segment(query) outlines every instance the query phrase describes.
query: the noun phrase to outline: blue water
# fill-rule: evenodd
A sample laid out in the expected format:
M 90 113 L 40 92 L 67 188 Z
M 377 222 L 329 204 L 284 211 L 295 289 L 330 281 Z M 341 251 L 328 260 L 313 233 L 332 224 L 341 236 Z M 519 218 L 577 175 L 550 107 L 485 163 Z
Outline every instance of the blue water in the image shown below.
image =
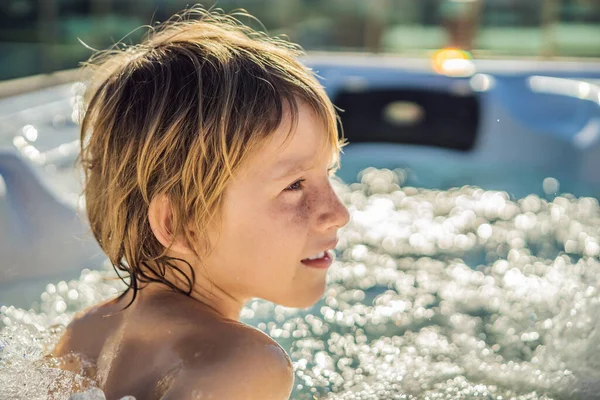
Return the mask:
M 521 149 L 521 162 L 507 161 L 512 142 L 505 147 L 506 155 L 482 161 L 442 150 L 375 145 L 347 146 L 339 175 L 347 184 L 335 180 L 335 188 L 351 213 L 351 222 L 341 231 L 336 261 L 328 274 L 328 290 L 321 301 L 307 310 L 289 309 L 259 300 L 251 302 L 242 312 L 243 320 L 272 335 L 291 354 L 296 374 L 293 399 L 600 399 L 600 340 L 598 282 L 600 275 L 600 210 L 596 185 L 589 184 L 573 165 L 561 162 L 559 151 L 548 155 Z M 29 303 L 20 287 L 22 308 L 7 305 L 0 308 L 0 399 L 47 399 L 48 387 L 56 391 L 56 398 L 69 399 L 71 383 L 83 380 L 80 376 L 57 370 L 52 360 L 44 357 L 75 313 L 114 295 L 124 288 L 107 266 L 99 265 L 73 280 L 48 280 Z M 0 102 L 0 147 L 14 148 L 31 162 L 57 196 L 75 203 L 80 188 L 71 166 L 74 148 L 61 146 L 77 139 L 77 126 L 71 114 L 81 102 L 79 83 Z M 499 132 L 516 139 L 523 133 L 507 122 Z M 34 140 L 28 125 L 40 132 Z M 568 145 L 556 142 L 554 151 Z
M 294 399 L 595 399 L 599 390 L 600 330 L 598 324 L 598 280 L 600 276 L 600 210 L 597 199 L 567 195 L 513 197 L 502 191 L 486 190 L 472 186 L 442 190 L 405 186 L 403 171 L 367 169 L 358 182 L 348 185 L 336 181 L 335 188 L 352 213 L 351 222 L 341 231 L 337 261 L 329 272 L 327 293 L 319 303 L 307 310 L 289 309 L 259 300 L 250 303 L 242 312 L 243 320 L 272 335 L 291 354 L 296 373 Z M 6 326 L 0 333 L 0 398 L 38 398 L 51 382 L 76 380 L 76 376 L 58 375 L 49 362 L 42 359 L 44 343 L 54 343 L 62 330 L 50 327 L 67 324 L 75 312 L 115 294 L 121 287 L 107 268 L 99 271 L 86 270 L 78 280 L 50 283 L 30 312 L 2 306 L 0 317 Z

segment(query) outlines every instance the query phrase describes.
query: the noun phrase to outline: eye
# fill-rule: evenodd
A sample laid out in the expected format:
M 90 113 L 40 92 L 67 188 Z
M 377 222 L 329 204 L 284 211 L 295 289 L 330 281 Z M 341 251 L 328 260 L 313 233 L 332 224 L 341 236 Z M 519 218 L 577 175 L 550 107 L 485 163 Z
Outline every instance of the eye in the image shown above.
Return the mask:
M 297 191 L 301 189 L 302 189 L 303 185 L 302 184 L 305 180 L 306 179 L 301 179 L 299 180 L 298 180 L 291 185 L 286 188 L 285 190 L 288 191 Z

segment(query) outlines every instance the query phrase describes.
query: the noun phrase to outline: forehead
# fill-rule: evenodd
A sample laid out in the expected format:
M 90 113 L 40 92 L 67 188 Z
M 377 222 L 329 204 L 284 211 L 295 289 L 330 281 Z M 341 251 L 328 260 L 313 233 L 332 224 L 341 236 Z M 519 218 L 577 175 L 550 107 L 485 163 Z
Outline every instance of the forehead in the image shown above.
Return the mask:
M 301 169 L 309 169 L 322 162 L 330 162 L 334 155 L 335 150 L 331 144 L 330 137 L 331 133 L 328 131 L 326 122 L 309 106 L 299 101 L 298 106 L 298 113 L 295 126 L 292 127 L 292 118 L 289 110 L 285 110 L 283 119 L 281 124 L 249 162 L 248 169 L 260 174 L 267 174 L 271 176 L 275 174 L 282 174 L 287 170 L 296 168 Z

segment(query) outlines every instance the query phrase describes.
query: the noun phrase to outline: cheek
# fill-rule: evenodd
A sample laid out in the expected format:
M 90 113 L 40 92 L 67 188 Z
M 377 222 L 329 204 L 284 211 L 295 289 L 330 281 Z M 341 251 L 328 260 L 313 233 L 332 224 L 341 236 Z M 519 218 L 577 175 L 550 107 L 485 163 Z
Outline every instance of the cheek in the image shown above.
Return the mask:
M 267 252 L 275 258 L 280 258 L 281 254 L 296 255 L 302 252 L 308 239 L 315 202 L 306 196 L 296 195 L 288 195 L 278 199 L 261 212 L 255 212 L 255 219 L 250 226 L 253 232 L 252 236 L 256 242 L 252 244 L 254 250 L 260 249 Z
M 219 251 L 220 255 L 231 261 L 232 257 L 239 261 L 245 262 L 270 259 L 274 261 L 292 255 L 297 256 L 306 250 L 305 246 L 309 239 L 312 224 L 319 207 L 319 202 L 324 200 L 322 192 L 314 189 L 300 194 L 284 194 L 270 203 L 257 204 L 250 201 L 230 207 L 227 211 L 227 215 Z
M 231 255 L 236 254 L 244 255 L 257 254 L 272 254 L 278 250 L 290 250 L 298 245 L 298 241 L 302 240 L 304 243 L 309 228 L 311 211 L 314 207 L 313 203 L 302 198 L 296 200 L 291 194 L 286 198 L 280 198 L 269 204 L 260 205 L 248 203 L 230 208 L 224 226 L 222 240 L 223 250 Z
M 311 226 L 317 222 L 320 210 L 323 206 L 323 202 L 332 199 L 338 200 L 336 196 L 331 196 L 328 191 L 328 187 L 314 188 L 308 190 L 297 198 L 290 196 L 290 199 L 280 202 L 278 206 L 273 208 L 272 217 L 273 221 L 281 221 L 286 224 L 292 229 L 302 230 L 305 231 L 310 230 Z
M 281 202 L 273 208 L 271 215 L 272 223 L 285 225 L 286 229 L 290 229 L 293 231 L 300 231 L 305 232 L 309 229 L 314 211 L 317 207 L 318 196 L 304 195 L 297 195 L 298 198 L 293 198 L 294 196 L 290 194 L 290 199 Z

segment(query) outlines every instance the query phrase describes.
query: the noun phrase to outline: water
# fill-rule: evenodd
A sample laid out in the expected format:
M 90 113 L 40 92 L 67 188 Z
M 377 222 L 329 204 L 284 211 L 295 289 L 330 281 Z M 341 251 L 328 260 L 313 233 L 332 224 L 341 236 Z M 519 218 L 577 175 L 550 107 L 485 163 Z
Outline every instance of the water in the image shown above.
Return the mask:
M 340 233 L 338 258 L 328 275 L 328 289 L 321 302 L 306 310 L 289 309 L 259 300 L 251 302 L 242 312 L 242 320 L 259 328 L 275 338 L 291 354 L 296 373 L 293 399 L 599 399 L 600 387 L 600 301 L 598 297 L 600 273 L 600 208 L 597 199 L 567 195 L 544 197 L 533 195 L 514 200 L 507 193 L 466 187 L 441 191 L 403 186 L 402 171 L 367 169 L 359 182 L 347 186 L 336 181 L 336 189 L 351 211 L 351 221 Z M 0 399 L 45 399 L 50 388 L 56 399 L 68 399 L 73 384 L 84 385 L 81 377 L 57 370 L 44 354 L 53 346 L 74 313 L 122 291 L 123 285 L 106 266 L 96 271 L 85 270 L 77 281 L 50 283 L 30 311 L 2 306 L 0 320 L 6 325 L 0 332 Z M 103 398 L 97 393 L 77 398 Z

